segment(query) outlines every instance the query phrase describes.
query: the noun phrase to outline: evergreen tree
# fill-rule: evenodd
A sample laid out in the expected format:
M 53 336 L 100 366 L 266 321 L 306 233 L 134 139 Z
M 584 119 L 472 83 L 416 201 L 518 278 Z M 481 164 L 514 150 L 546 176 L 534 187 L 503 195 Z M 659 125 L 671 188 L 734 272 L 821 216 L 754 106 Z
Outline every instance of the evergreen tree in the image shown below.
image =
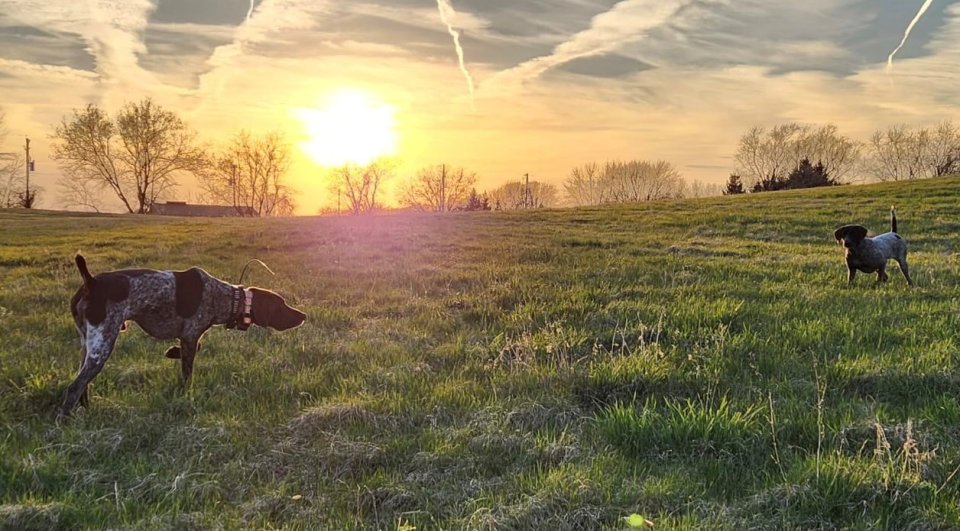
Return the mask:
M 486 194 L 481 195 L 477 193 L 476 189 L 473 188 L 467 198 L 466 204 L 461 209 L 465 211 L 488 211 L 492 209 L 489 203 L 489 199 Z
M 729 178 L 723 191 L 723 195 L 732 195 L 741 194 L 745 193 L 744 187 L 741 181 L 741 177 L 737 174 L 731 174 Z
M 807 159 L 803 159 L 795 170 L 791 172 L 786 181 L 786 188 L 791 189 L 796 189 L 838 185 L 839 183 L 831 177 L 821 161 L 814 165 Z

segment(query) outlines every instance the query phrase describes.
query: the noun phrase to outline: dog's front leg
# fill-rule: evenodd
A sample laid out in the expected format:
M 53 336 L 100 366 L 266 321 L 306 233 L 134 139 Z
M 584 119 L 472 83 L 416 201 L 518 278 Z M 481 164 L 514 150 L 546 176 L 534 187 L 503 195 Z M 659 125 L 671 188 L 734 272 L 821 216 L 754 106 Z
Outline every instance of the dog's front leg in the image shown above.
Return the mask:
M 179 351 L 180 355 L 182 378 L 182 382 L 184 386 L 188 385 L 192 374 L 194 359 L 196 354 L 199 349 L 199 339 L 194 339 L 180 338 L 180 346 Z
M 857 270 L 856 268 L 848 264 L 848 285 L 853 285 Z
M 888 280 L 888 276 L 885 271 L 885 267 L 880 267 L 877 271 L 877 283 L 880 283 L 885 282 Z

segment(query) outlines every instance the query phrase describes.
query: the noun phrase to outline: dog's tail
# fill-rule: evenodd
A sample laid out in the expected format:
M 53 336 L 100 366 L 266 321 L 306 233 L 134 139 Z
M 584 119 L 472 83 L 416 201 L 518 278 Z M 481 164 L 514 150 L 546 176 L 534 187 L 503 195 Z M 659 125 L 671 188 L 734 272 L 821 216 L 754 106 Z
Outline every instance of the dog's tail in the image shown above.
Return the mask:
M 78 253 L 75 257 L 76 264 L 83 279 L 85 287 L 88 291 L 92 291 L 96 283 L 96 281 L 88 270 L 84 257 Z
M 898 232 L 897 227 L 897 221 L 895 209 L 892 205 L 891 210 L 891 232 L 896 233 Z

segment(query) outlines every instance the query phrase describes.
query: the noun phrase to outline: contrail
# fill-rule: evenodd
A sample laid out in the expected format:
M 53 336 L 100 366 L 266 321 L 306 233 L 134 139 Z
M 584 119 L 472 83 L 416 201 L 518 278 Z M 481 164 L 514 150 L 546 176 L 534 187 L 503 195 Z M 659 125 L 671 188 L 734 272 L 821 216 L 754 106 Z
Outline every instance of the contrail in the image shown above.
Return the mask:
M 904 45 L 914 27 L 932 4 L 933 0 L 926 0 L 916 15 L 907 27 L 903 37 L 899 44 L 888 57 L 887 66 L 887 72 L 891 71 L 893 67 L 893 58 Z
M 254 10 L 255 6 L 255 0 L 250 0 L 250 6 L 246 16 L 246 19 L 248 22 Z
M 466 79 L 471 99 L 474 99 L 474 81 L 465 63 L 463 49 L 460 42 L 460 34 L 453 26 L 450 20 L 456 13 L 450 1 L 451 0 L 437 0 L 438 9 L 442 21 L 446 26 L 453 40 L 458 58 L 460 69 Z

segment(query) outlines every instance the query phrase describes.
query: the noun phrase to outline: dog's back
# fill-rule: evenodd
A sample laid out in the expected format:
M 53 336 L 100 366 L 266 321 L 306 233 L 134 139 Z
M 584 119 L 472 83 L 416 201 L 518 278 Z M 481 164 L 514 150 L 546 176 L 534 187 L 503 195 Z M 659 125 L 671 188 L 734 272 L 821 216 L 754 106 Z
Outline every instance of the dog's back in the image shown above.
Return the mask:
M 83 328 L 84 321 L 94 326 L 99 325 L 109 313 L 118 315 L 122 319 L 135 321 L 147 332 L 157 338 L 169 339 L 176 337 L 183 325 L 184 320 L 195 315 L 199 309 L 205 285 L 214 278 L 201 269 L 195 268 L 185 271 L 166 271 L 147 269 L 124 269 L 91 275 L 82 256 L 77 255 L 76 262 L 84 283 L 78 290 L 71 301 L 71 309 L 78 328 Z

